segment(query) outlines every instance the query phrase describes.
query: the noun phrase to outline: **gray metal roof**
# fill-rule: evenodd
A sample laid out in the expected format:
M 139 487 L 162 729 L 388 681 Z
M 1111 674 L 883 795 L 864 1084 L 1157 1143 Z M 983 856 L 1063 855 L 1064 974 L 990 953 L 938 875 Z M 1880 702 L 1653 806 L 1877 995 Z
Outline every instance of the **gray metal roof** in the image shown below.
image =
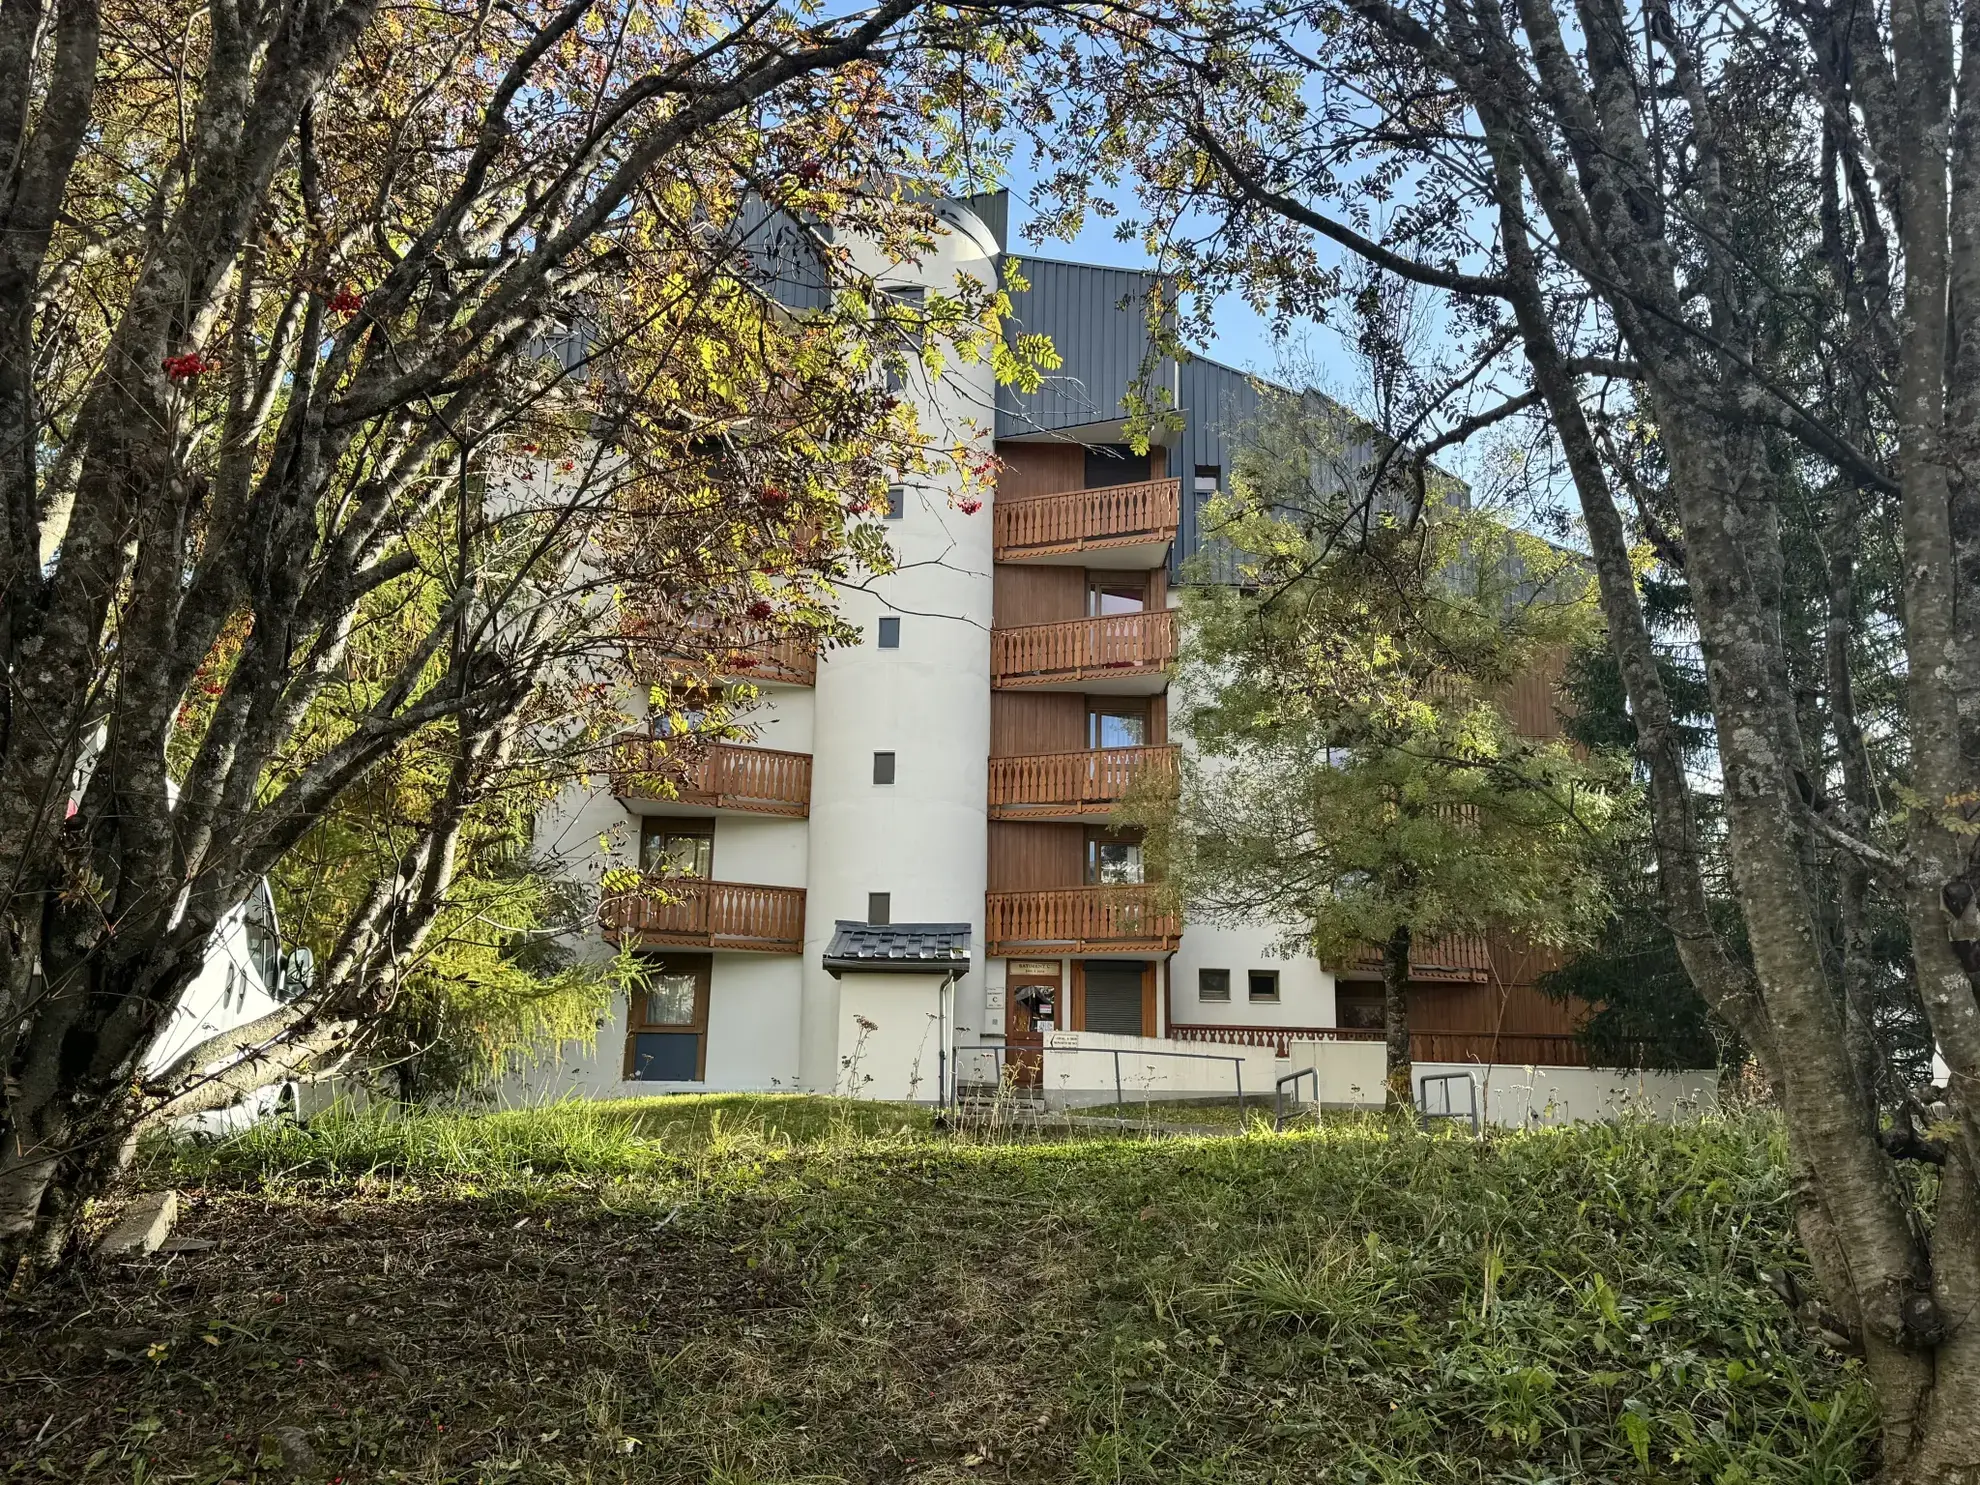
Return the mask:
M 842 971 L 963 974 L 971 965 L 971 926 L 967 923 L 905 923 L 881 925 L 849 920 L 836 920 L 834 935 L 823 957 L 823 967 L 836 977 Z

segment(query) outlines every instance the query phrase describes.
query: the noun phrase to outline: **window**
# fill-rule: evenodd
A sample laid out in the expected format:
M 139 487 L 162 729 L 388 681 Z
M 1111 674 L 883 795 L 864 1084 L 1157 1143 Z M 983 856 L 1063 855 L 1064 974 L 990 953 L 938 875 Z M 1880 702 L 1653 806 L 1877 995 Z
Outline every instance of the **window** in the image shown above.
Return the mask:
M 1145 699 L 1123 698 L 1091 703 L 1088 712 L 1088 748 L 1140 747 L 1146 745 L 1148 738 L 1148 709 Z
M 631 995 L 624 1077 L 639 1081 L 697 1082 L 705 1079 L 706 1041 L 712 956 L 673 954 L 643 957 Z
M 877 644 L 879 648 L 900 648 L 901 619 L 890 616 L 879 618 L 877 628 Z
M 1337 1024 L 1343 1028 L 1380 1029 L 1384 1026 L 1384 1006 L 1383 995 L 1379 988 L 1340 986 L 1337 991 Z
M 1138 884 L 1144 881 L 1142 844 L 1138 837 L 1127 837 L 1104 831 L 1089 831 L 1086 843 L 1086 882 L 1090 885 Z
M 648 818 L 642 821 L 640 841 L 640 868 L 646 872 L 664 872 L 670 875 L 705 878 L 712 875 L 713 827 L 694 822 Z
M 868 924 L 885 926 L 891 923 L 891 894 L 886 892 L 869 892 L 868 897 L 867 920 Z
M 907 493 L 905 486 L 892 484 L 887 491 L 887 502 L 888 506 L 885 518 L 890 521 L 904 518 Z
M 1139 575 L 1096 575 L 1089 584 L 1088 615 L 1093 617 L 1138 613 L 1146 608 L 1146 579 Z
M 1218 491 L 1221 481 L 1221 466 L 1199 465 L 1195 466 L 1193 486 L 1194 492 L 1200 499 L 1207 499 Z
M 1151 453 L 1136 454 L 1128 445 L 1110 445 L 1089 446 L 1084 453 L 1084 485 L 1089 489 L 1144 482 L 1151 478 Z
M 1255 970 L 1248 971 L 1248 999 L 1252 1002 L 1277 1002 L 1279 998 L 1279 972 L 1274 970 Z
M 878 785 L 891 785 L 895 783 L 896 754 L 892 752 L 874 752 L 873 757 L 873 784 Z
M 1231 998 L 1231 972 L 1227 969 L 1200 968 L 1198 972 L 1198 999 L 1205 1002 L 1229 1002 Z

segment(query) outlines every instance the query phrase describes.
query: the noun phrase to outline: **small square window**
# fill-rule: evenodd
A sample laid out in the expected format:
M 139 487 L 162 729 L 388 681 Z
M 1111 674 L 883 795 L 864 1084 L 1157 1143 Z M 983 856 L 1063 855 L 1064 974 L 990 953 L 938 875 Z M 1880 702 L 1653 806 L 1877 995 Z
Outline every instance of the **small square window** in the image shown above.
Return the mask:
M 879 618 L 877 629 L 877 643 L 879 648 L 900 648 L 901 619 L 892 616 Z
M 889 487 L 887 491 L 888 507 L 885 520 L 899 520 L 904 517 L 907 494 L 905 486 L 895 485 Z
M 873 756 L 873 783 L 877 785 L 892 785 L 895 781 L 896 754 L 892 752 L 875 752 Z
M 888 925 L 891 921 L 891 894 L 886 892 L 873 892 L 868 894 L 867 923 L 874 925 Z
M 1231 975 L 1228 969 L 1200 968 L 1198 972 L 1198 999 L 1205 1002 L 1229 1002 L 1231 998 Z
M 1248 974 L 1248 999 L 1253 1002 L 1275 1002 L 1279 1000 L 1279 972 L 1270 970 L 1250 970 Z

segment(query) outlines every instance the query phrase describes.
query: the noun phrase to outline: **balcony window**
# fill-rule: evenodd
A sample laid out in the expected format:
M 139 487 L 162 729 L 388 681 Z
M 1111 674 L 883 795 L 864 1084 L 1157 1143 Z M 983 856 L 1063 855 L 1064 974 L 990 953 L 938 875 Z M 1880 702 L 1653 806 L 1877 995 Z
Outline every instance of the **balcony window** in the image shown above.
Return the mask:
M 1107 748 L 1139 747 L 1147 744 L 1149 719 L 1146 701 L 1131 698 L 1090 703 L 1088 715 L 1088 748 Z
M 669 955 L 644 957 L 631 998 L 624 1077 L 637 1081 L 697 1082 L 705 1079 L 706 1037 L 712 959 L 709 955 Z
M 1146 452 L 1137 454 L 1129 445 L 1090 445 L 1085 451 L 1083 475 L 1085 487 L 1089 489 L 1144 482 L 1151 478 L 1151 454 Z
M 1224 968 L 1200 968 L 1198 972 L 1198 1001 L 1228 1003 L 1231 998 L 1231 971 Z
M 1144 881 L 1143 849 L 1140 839 L 1119 836 L 1109 832 L 1095 831 L 1088 834 L 1086 844 L 1086 881 L 1088 885 L 1122 885 L 1139 884 Z
M 1248 999 L 1254 1003 L 1274 1003 L 1280 1000 L 1279 981 L 1279 972 L 1274 970 L 1255 970 L 1248 971 Z
M 640 866 L 644 872 L 708 879 L 712 874 L 713 829 L 649 818 L 642 822 L 640 845 Z
M 1344 1028 L 1365 1029 L 1382 1029 L 1385 1023 L 1383 994 L 1379 989 L 1370 990 L 1341 988 L 1337 993 L 1336 1020 L 1338 1025 Z
M 1096 577 L 1089 584 L 1088 617 L 1099 617 L 1139 613 L 1146 609 L 1147 587 L 1145 579 L 1136 575 Z

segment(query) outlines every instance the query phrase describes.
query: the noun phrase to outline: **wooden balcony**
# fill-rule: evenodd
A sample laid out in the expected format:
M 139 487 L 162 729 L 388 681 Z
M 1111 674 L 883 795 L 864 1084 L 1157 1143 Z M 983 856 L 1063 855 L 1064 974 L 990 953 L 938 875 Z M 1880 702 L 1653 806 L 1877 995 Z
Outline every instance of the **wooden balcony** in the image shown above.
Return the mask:
M 809 754 L 724 743 L 703 744 L 672 752 L 659 740 L 638 735 L 622 742 L 616 751 L 612 774 L 613 792 L 619 799 L 800 818 L 809 814 L 812 762 Z
M 1156 887 L 1145 885 L 1113 885 L 1020 892 L 989 893 L 986 897 L 986 952 L 990 957 L 1022 956 L 1040 953 L 1164 953 L 1176 950 L 1182 933 L 1180 915 L 1162 909 Z
M 1176 654 L 1176 623 L 1172 610 L 1153 610 L 1130 614 L 992 629 L 992 684 L 997 689 L 1080 691 L 1095 694 L 1155 694 L 1166 686 L 1167 668 Z
M 629 939 L 640 945 L 797 954 L 803 952 L 805 889 L 671 877 L 640 889 L 608 895 L 600 905 L 600 918 L 606 937 L 616 943 Z
M 1145 746 L 994 758 L 990 760 L 988 801 L 990 818 L 1008 820 L 1076 821 L 1084 817 L 1111 814 L 1140 780 L 1160 780 L 1172 786 L 1176 777 L 1178 750 L 1173 746 Z
M 648 684 L 672 685 L 684 682 L 711 684 L 733 681 L 811 686 L 816 684 L 817 650 L 813 639 L 745 622 L 715 623 L 710 617 L 698 616 L 684 623 L 677 619 L 657 618 L 626 636 L 634 672 Z
M 1411 1031 L 1411 1062 L 1440 1062 L 1472 1065 L 1586 1067 L 1592 1066 L 1588 1046 L 1572 1034 L 1493 1033 L 1488 1031 Z M 1286 1058 L 1292 1041 L 1349 1041 L 1381 1044 L 1386 1036 L 1380 1029 L 1335 1027 L 1271 1027 L 1171 1024 L 1169 1034 L 1172 1040 L 1273 1048 L 1277 1056 Z
M 1487 938 L 1475 935 L 1453 935 L 1412 945 L 1410 976 L 1412 982 L 1433 983 L 1483 983 L 1491 978 L 1491 955 Z M 1368 948 L 1355 958 L 1348 970 L 1357 975 L 1380 974 L 1384 964 L 1380 950 Z
M 1104 553 L 1104 566 L 1116 568 L 1153 568 L 1165 562 L 1178 528 L 1181 480 L 1166 479 L 1074 491 L 993 503 L 995 559 L 1000 562 L 1028 561 L 1062 565 L 1088 565 L 1085 554 Z

